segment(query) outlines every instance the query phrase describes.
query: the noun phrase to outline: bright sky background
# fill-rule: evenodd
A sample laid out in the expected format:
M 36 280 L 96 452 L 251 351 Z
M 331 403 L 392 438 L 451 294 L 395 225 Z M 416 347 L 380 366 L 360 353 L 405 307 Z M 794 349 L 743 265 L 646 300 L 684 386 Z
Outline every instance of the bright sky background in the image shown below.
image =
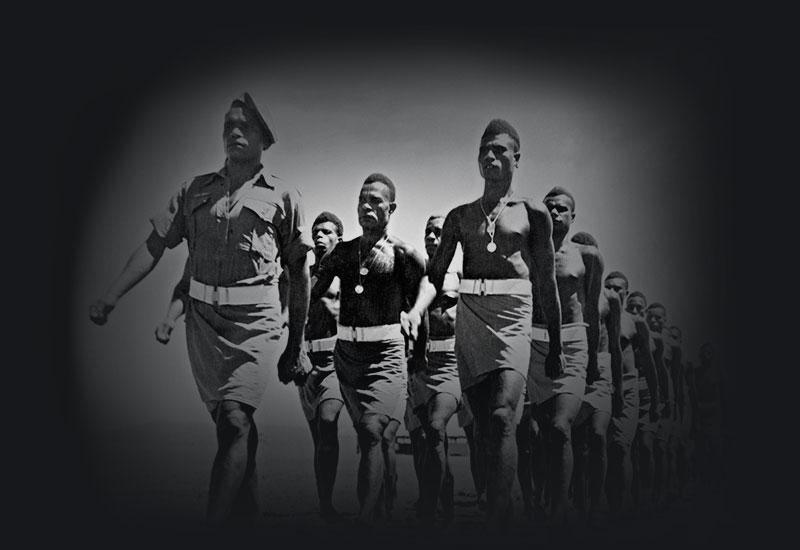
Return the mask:
M 478 140 L 487 122 L 497 116 L 511 121 L 521 136 L 521 161 L 515 177 L 516 193 L 540 199 L 555 184 L 571 190 L 577 199 L 575 231 L 587 230 L 598 239 L 608 270 L 624 270 L 633 288 L 666 305 L 671 322 L 681 325 L 691 358 L 706 339 L 718 341 L 719 280 L 702 280 L 697 274 L 717 274 L 718 214 L 709 188 L 706 132 L 691 89 L 643 66 L 580 62 L 564 56 L 451 47 L 430 41 L 408 50 L 372 46 L 359 52 L 343 47 L 297 50 L 296 54 L 260 54 L 231 67 L 212 62 L 201 73 L 177 74 L 138 104 L 127 135 L 119 136 L 114 155 L 108 158 L 103 181 L 97 183 L 97 192 L 74 263 L 77 277 L 71 318 L 77 352 L 79 400 L 89 409 L 105 411 L 102 423 L 88 428 L 115 428 L 167 418 L 176 421 L 209 421 L 189 370 L 182 322 L 167 347 L 157 344 L 152 331 L 165 312 L 168 298 L 186 257 L 185 245 L 167 253 L 151 275 L 122 299 L 107 325 L 99 328 L 88 321 L 88 305 L 104 291 L 151 229 L 147 218 L 163 207 L 185 179 L 220 168 L 224 160 L 221 137 L 223 116 L 233 98 L 245 90 L 272 113 L 277 142 L 262 158 L 268 170 L 302 191 L 308 225 L 321 210 L 331 210 L 343 218 L 346 240 L 357 236 L 356 199 L 362 180 L 373 171 L 383 172 L 396 183 L 398 207 L 389 231 L 423 250 L 423 225 L 430 214 L 443 212 L 478 197 L 483 189 L 477 166 Z M 279 385 L 276 374 L 258 414 L 268 423 L 304 423 L 295 388 Z

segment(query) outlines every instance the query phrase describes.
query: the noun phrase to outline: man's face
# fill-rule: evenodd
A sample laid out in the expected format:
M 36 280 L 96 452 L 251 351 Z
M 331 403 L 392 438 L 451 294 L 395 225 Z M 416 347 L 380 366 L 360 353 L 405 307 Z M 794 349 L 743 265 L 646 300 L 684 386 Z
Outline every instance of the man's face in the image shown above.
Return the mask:
M 507 134 L 499 134 L 482 142 L 479 148 L 479 170 L 482 177 L 487 180 L 510 180 L 518 163 L 520 155 L 516 150 L 516 144 L 512 137 Z
M 626 303 L 626 311 L 634 316 L 639 318 L 643 318 L 646 305 L 645 301 L 642 297 L 638 296 L 629 297 Z
M 654 332 L 661 332 L 666 321 L 666 313 L 664 309 L 660 307 L 650 307 L 646 313 L 646 321 L 650 330 Z
M 226 113 L 223 131 L 223 140 L 226 153 L 229 159 L 240 162 L 258 158 L 263 148 L 263 137 L 259 128 L 254 119 L 252 119 L 242 107 L 234 106 Z
M 444 218 L 434 218 L 427 222 L 425 230 L 425 246 L 426 252 L 429 258 L 432 258 L 440 243 L 442 229 Z
M 567 233 L 574 218 L 574 208 L 571 198 L 565 195 L 553 195 L 545 198 L 544 203 L 551 216 L 554 234 Z
M 385 228 L 397 205 L 390 200 L 390 191 L 387 185 L 381 182 L 373 182 L 368 184 L 363 185 L 359 196 L 359 200 L 357 210 L 359 223 L 363 229 L 380 229 Z
M 710 362 L 713 358 L 713 347 L 710 345 L 704 345 L 700 351 L 700 355 L 701 361 Z
M 671 327 L 670 328 L 670 333 L 672 337 L 677 343 L 681 343 L 682 334 L 679 328 L 675 326 Z
M 315 224 L 312 228 L 312 235 L 317 255 L 320 256 L 331 250 L 337 243 L 341 241 L 341 237 L 337 233 L 337 227 L 333 222 L 327 221 L 326 221 Z
M 607 278 L 604 284 L 606 288 L 616 291 L 620 298 L 623 304 L 627 293 L 627 282 L 621 278 L 614 277 L 612 278 Z

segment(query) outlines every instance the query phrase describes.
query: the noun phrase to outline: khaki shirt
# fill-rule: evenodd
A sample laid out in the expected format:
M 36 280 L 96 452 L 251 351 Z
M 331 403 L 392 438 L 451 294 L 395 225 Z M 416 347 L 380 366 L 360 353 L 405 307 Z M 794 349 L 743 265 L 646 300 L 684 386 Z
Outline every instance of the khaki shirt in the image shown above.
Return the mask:
M 276 284 L 279 273 L 278 258 L 283 265 L 306 255 L 313 245 L 304 228 L 304 215 L 299 190 L 285 188 L 275 176 L 266 176 L 260 171 L 230 195 L 226 168 L 219 171 L 199 176 L 184 184 L 170 200 L 167 208 L 150 219 L 155 230 L 165 241 L 167 248 L 174 248 L 185 239 L 189 249 L 188 265 L 190 275 L 202 283 L 219 286 L 240 286 L 262 284 Z

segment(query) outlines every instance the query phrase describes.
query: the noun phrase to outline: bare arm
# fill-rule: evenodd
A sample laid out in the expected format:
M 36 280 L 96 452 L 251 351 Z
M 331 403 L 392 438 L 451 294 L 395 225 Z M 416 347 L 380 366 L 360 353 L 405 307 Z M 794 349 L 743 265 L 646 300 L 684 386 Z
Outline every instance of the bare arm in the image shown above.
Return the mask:
M 609 306 L 609 311 L 605 321 L 608 334 L 609 351 L 611 356 L 611 371 L 614 396 L 621 399 L 622 389 L 622 352 L 620 339 L 621 311 L 621 306 L 619 295 L 613 291 L 607 291 L 606 295 Z
M 561 309 L 557 287 L 554 262 L 555 254 L 552 239 L 552 222 L 550 216 L 542 210 L 528 205 L 529 217 L 531 225 L 531 245 L 534 268 L 535 280 L 538 287 L 538 295 L 541 307 L 547 321 L 550 353 L 561 354 Z
M 409 311 L 401 314 L 401 326 L 404 333 L 412 339 L 417 339 L 419 330 L 424 314 L 436 298 L 442 291 L 446 274 L 455 253 L 459 240 L 459 217 L 458 210 L 452 210 L 447 216 L 443 224 L 440 243 L 427 268 L 427 272 L 420 282 L 413 305 Z
M 151 272 L 162 256 L 166 246 L 163 238 L 153 230 L 144 243 L 137 248 L 129 258 L 120 275 L 115 279 L 102 298 L 96 301 L 90 308 L 90 317 L 93 322 L 100 325 L 105 324 L 108 315 L 114 308 L 120 298 Z
M 587 335 L 589 359 L 588 372 L 595 380 L 599 375 L 597 363 L 597 352 L 599 348 L 600 324 L 599 301 L 602 284 L 602 276 L 604 267 L 602 257 L 596 247 L 582 246 L 582 255 L 586 271 L 584 282 L 585 302 L 585 319 L 588 324 L 588 331 Z M 617 341 L 619 338 L 619 322 L 617 318 Z
M 314 275 L 310 277 L 310 301 L 317 301 L 322 297 L 331 285 L 336 275 L 336 266 L 339 255 L 339 249 L 337 246 L 334 250 L 322 257 L 319 261 L 319 268 L 315 271 Z
M 648 388 L 650 394 L 651 404 L 651 419 L 655 420 L 654 416 L 657 416 L 657 405 L 659 402 L 659 386 L 652 352 L 650 346 L 650 339 L 649 330 L 643 321 L 637 321 L 636 325 L 639 344 L 636 349 L 636 359 L 637 368 L 643 372 Z
M 410 303 L 416 299 L 418 299 L 420 294 L 424 292 L 423 280 L 425 279 L 425 262 L 420 253 L 411 247 L 402 249 L 405 256 L 404 290 L 406 294 L 406 303 Z M 417 327 L 415 338 L 415 343 L 412 357 L 417 365 L 424 364 L 425 358 L 425 351 L 428 333 L 428 323 L 424 321 Z M 433 287 L 429 282 L 427 285 L 429 289 Z M 401 326 L 403 322 L 403 317 L 401 314 Z
M 176 322 L 183 315 L 185 311 L 188 298 L 190 280 L 189 261 L 187 258 L 181 279 L 177 282 L 173 290 L 170 302 L 165 317 L 157 326 L 155 330 L 156 339 L 163 344 L 167 344 L 169 341 Z
M 309 266 L 310 262 L 307 255 L 304 254 L 286 263 L 289 281 L 288 298 L 288 335 L 286 348 L 279 359 L 278 364 L 279 380 L 285 384 L 293 381 L 298 385 L 302 384 L 311 368 L 309 360 L 302 348 L 304 340 L 304 331 L 307 320 L 310 298 L 310 279 Z

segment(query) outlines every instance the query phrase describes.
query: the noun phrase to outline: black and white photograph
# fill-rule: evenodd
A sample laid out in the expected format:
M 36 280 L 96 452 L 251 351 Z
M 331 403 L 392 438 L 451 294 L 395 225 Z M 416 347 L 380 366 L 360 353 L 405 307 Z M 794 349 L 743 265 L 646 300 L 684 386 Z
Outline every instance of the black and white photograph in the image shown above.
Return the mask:
M 194 28 L 136 25 L 84 34 L 50 57 L 51 87 L 28 115 L 52 120 L 50 222 L 53 364 L 43 371 L 31 468 L 48 472 L 26 523 L 99 545 L 252 544 L 389 548 L 511 545 L 573 547 L 711 547 L 727 543 L 735 532 L 737 361 L 732 324 L 730 255 L 733 89 L 729 34 L 713 26 L 547 27 L 515 23 L 495 32 L 476 24 L 265 24 L 260 35 L 222 20 Z

